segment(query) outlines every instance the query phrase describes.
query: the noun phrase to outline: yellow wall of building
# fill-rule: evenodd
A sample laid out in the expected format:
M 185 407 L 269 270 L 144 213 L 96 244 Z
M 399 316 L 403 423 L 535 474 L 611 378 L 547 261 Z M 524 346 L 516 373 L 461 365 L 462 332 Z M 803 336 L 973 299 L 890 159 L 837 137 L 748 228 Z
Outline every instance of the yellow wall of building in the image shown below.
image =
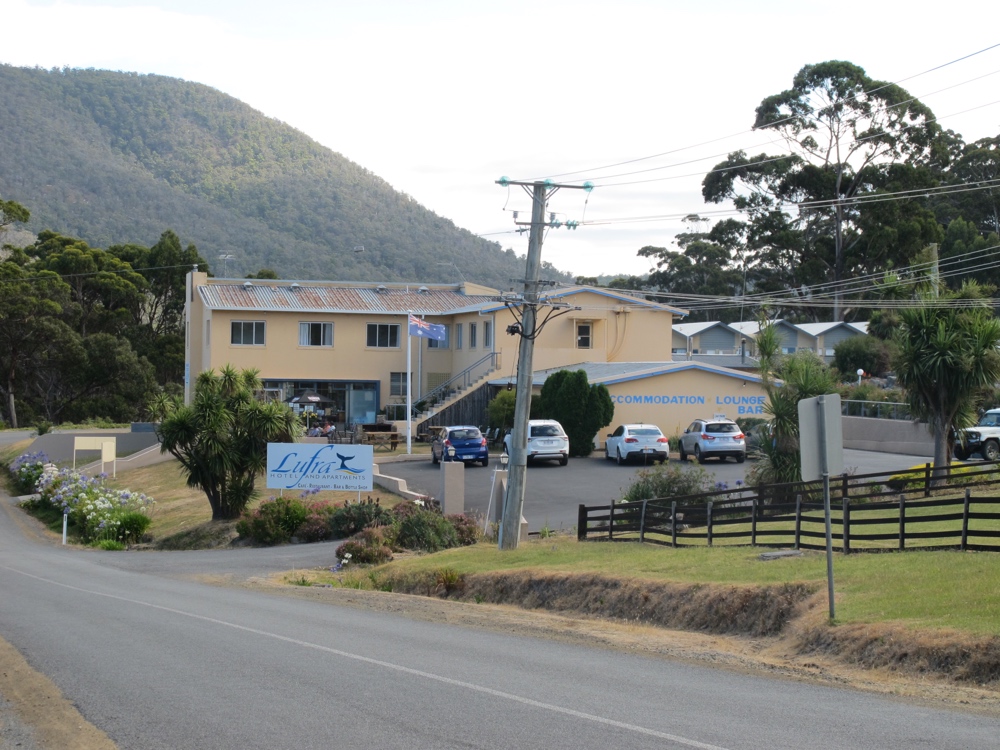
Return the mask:
M 717 414 L 724 414 L 728 419 L 736 420 L 742 417 L 767 418 L 763 411 L 766 395 L 759 382 L 726 375 L 704 369 L 693 368 L 671 373 L 607 385 L 615 407 L 615 414 L 611 427 L 625 423 L 651 423 L 657 425 L 666 436 L 678 435 L 696 418 L 710 418 Z M 603 445 L 607 429 L 599 432 L 599 444 Z

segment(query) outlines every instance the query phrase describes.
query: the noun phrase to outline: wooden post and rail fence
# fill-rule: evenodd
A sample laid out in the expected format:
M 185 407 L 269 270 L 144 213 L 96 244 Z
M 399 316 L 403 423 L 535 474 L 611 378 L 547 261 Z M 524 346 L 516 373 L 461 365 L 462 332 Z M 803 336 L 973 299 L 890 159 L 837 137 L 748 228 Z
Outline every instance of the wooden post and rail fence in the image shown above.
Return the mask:
M 909 472 L 881 473 L 838 477 L 830 484 L 834 548 L 844 553 L 923 549 L 947 549 L 1000 551 L 1000 463 L 986 463 L 948 472 L 947 477 L 935 477 L 930 465 Z M 825 538 L 822 484 L 801 482 L 732 490 L 725 489 L 696 495 L 579 507 L 577 528 L 579 540 L 632 541 L 678 546 L 743 545 L 825 550 Z

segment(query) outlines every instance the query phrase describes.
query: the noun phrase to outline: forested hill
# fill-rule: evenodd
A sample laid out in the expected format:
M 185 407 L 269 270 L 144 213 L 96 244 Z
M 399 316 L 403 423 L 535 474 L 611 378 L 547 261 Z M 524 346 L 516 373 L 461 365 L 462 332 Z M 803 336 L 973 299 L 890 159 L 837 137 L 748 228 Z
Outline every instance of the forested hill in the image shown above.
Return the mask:
M 194 243 L 218 276 L 224 272 L 218 256 L 230 254 L 229 275 L 253 273 L 266 266 L 284 278 L 360 280 L 458 281 L 453 262 L 468 280 L 506 289 L 511 278 L 523 277 L 525 262 L 495 243 L 489 243 L 416 203 L 374 174 L 289 127 L 210 87 L 167 77 L 91 70 L 40 70 L 0 65 L 0 197 L 23 204 L 33 214 L 28 228 L 37 233 L 45 228 L 80 238 L 97 247 L 129 243 L 152 245 L 165 229 L 173 229 L 185 244 Z

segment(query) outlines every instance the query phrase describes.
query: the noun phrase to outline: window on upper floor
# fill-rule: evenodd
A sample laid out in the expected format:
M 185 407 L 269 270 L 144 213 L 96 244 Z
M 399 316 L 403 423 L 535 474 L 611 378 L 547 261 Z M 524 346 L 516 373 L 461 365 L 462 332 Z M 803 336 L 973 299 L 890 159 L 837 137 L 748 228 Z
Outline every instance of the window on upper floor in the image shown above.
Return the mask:
M 592 324 L 588 322 L 584 323 L 582 322 L 576 324 L 576 346 L 580 349 L 588 349 L 592 348 Z
M 265 321 L 232 321 L 231 326 L 231 344 L 236 345 L 252 345 L 261 346 L 265 345 Z
M 445 337 L 443 340 L 427 339 L 427 349 L 445 349 L 449 348 L 450 340 L 450 325 L 444 325 L 445 333 Z
M 469 323 L 469 348 L 473 349 L 477 348 L 477 337 L 478 327 L 476 323 Z
M 399 348 L 400 324 L 369 323 L 367 326 L 367 333 L 366 346 L 372 348 Z
M 322 347 L 333 347 L 333 323 L 313 322 L 300 322 L 299 327 L 299 346 Z
M 483 326 L 483 346 L 487 349 L 492 349 L 493 343 L 493 329 L 492 322 L 488 321 L 484 321 Z
M 457 323 L 455 326 L 455 349 L 463 349 L 463 324 Z

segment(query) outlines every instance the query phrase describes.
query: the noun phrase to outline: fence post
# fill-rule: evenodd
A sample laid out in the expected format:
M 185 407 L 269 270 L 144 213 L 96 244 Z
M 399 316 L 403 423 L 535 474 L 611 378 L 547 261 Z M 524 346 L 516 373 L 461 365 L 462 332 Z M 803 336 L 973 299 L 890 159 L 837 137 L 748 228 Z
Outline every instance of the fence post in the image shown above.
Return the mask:
M 801 510 L 802 498 L 801 493 L 796 495 L 795 516 L 794 548 L 794 549 L 798 551 L 800 544 L 801 520 Z
M 609 510 L 608 527 L 608 536 L 609 542 L 613 537 L 612 533 L 613 531 L 613 527 L 615 504 L 612 500 Z
M 964 501 L 960 549 L 965 552 L 967 546 L 969 514 L 970 510 L 970 489 L 966 488 L 964 497 Z
M 585 541 L 587 537 L 587 512 L 585 504 L 580 504 L 578 510 L 577 535 L 578 541 Z
M 712 511 L 713 505 L 712 501 L 708 501 L 706 510 L 707 516 L 706 515 L 707 528 L 707 546 L 712 547 Z
M 757 521 L 757 498 L 752 498 L 751 505 L 751 545 L 756 547 Z
M 931 480 L 931 463 L 925 463 L 924 474 L 924 497 L 930 497 Z
M 848 497 L 844 497 L 842 507 L 842 550 L 845 555 L 850 554 L 850 506 Z
M 899 538 L 898 547 L 901 552 L 905 549 L 905 495 L 900 492 L 899 499 Z
M 672 500 L 671 505 L 671 546 L 676 548 L 677 544 L 676 538 L 677 530 L 677 502 Z
M 849 487 L 848 476 L 844 475 L 841 480 L 841 499 L 843 500 L 849 497 Z
M 644 499 L 642 505 L 641 515 L 640 522 L 640 543 L 644 543 L 644 529 L 646 514 L 648 499 Z

